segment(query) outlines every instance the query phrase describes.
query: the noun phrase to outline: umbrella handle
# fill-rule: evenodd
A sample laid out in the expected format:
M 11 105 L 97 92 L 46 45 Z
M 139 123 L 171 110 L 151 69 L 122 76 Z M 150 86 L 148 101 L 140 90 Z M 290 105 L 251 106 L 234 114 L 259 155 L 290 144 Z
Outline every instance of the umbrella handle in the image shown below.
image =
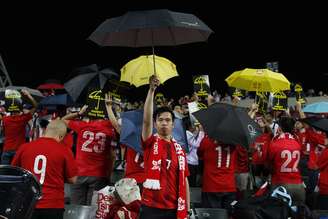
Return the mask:
M 154 47 L 152 44 L 152 53 L 153 61 L 154 73 L 155 77 L 157 75 L 156 72 L 155 59 Z

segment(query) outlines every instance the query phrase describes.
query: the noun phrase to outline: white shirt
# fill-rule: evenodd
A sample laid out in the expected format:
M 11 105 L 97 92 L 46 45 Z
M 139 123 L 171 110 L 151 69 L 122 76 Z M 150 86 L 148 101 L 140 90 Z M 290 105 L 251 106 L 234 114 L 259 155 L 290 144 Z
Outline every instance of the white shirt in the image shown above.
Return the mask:
M 194 134 L 188 130 L 186 132 L 188 144 L 189 146 L 189 154 L 188 152 L 186 156 L 187 158 L 187 163 L 191 165 L 197 165 L 199 164 L 198 159 L 197 150 L 200 145 L 200 143 L 204 137 L 205 135 L 206 134 L 202 131 L 198 131 L 200 132 L 198 134 Z

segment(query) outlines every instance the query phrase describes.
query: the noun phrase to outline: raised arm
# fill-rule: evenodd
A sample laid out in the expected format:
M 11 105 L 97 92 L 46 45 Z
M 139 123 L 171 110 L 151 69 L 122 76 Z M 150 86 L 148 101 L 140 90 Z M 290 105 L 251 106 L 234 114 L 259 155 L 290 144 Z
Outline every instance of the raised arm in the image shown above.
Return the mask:
M 154 75 L 152 75 L 149 80 L 149 88 L 147 96 L 145 101 L 144 108 L 143 123 L 142 132 L 142 136 L 143 140 L 145 140 L 149 138 L 151 136 L 153 127 L 153 118 L 152 120 L 153 110 L 154 94 L 156 89 L 159 85 L 159 81 L 157 77 Z
M 112 107 L 112 102 L 113 104 L 110 93 L 109 91 L 106 95 L 105 93 L 105 104 L 108 116 L 111 123 L 114 128 L 117 132 L 117 133 L 121 134 L 120 133 L 121 128 L 113 112 Z
M 84 105 L 79 112 L 71 113 L 66 114 L 65 116 L 61 118 L 67 125 L 69 122 L 69 120 L 76 118 L 78 116 L 83 115 L 86 111 L 88 107 L 87 105 Z
M 33 115 L 36 110 L 37 106 L 37 102 L 36 101 L 32 96 L 27 90 L 23 89 L 22 91 L 21 89 L 21 93 L 29 99 L 32 105 L 32 109 L 29 110 L 29 114 L 30 113 Z

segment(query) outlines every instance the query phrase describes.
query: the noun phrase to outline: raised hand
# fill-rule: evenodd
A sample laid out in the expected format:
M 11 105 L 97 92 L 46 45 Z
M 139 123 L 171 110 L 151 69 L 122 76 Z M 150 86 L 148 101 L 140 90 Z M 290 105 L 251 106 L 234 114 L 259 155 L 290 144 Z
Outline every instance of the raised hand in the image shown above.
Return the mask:
M 160 82 L 157 76 L 156 75 L 152 75 L 149 79 L 149 81 L 150 89 L 155 90 L 156 90 L 156 89 L 160 84 Z

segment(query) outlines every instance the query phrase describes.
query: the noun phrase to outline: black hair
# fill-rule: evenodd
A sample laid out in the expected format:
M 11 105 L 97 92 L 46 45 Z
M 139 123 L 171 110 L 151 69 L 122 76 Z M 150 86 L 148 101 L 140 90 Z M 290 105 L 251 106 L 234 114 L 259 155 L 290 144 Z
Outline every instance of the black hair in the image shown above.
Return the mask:
M 295 120 L 293 118 L 285 116 L 281 116 L 283 117 L 280 117 L 279 122 L 278 121 L 279 126 L 283 132 L 293 133 L 292 132 L 294 128 L 295 122 Z
M 45 119 L 41 119 L 39 122 L 41 128 L 46 128 L 48 126 L 49 122 L 49 121 Z
M 169 112 L 170 113 L 172 117 L 172 121 L 174 121 L 175 117 L 175 116 L 173 112 L 169 107 L 165 106 L 164 107 L 160 107 L 155 110 L 153 114 L 153 118 L 156 122 L 157 117 L 159 117 L 162 113 L 167 112 Z

